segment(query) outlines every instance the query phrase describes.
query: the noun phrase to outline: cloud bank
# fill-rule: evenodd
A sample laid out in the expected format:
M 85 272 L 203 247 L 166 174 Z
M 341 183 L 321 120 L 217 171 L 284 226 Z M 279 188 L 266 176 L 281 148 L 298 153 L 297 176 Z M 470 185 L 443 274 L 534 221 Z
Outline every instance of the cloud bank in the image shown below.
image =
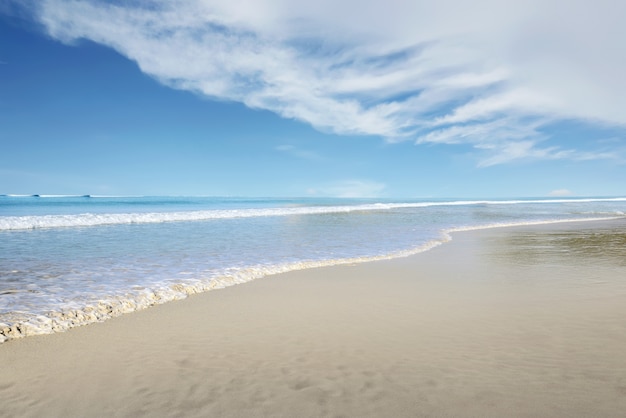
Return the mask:
M 626 127 L 626 49 L 622 46 L 626 35 L 626 2 L 574 0 L 477 1 L 361 0 L 170 0 L 106 1 L 43 0 L 32 10 L 52 37 L 70 44 L 84 38 L 108 46 L 138 63 L 141 70 L 169 86 L 218 99 L 236 101 L 311 124 L 318 129 L 339 134 L 380 136 L 391 142 L 410 141 L 420 144 L 467 144 L 482 155 L 480 165 L 486 166 L 522 159 L 589 159 L 617 157 L 612 151 L 579 151 L 572 145 L 551 146 L 544 128 L 559 120 L 580 120 L 602 126 Z

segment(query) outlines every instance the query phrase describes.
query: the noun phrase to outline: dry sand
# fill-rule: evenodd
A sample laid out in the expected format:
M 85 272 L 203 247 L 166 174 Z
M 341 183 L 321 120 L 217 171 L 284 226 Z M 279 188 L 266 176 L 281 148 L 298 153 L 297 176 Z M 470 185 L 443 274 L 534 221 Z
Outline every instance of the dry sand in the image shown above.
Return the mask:
M 452 242 L 417 256 L 397 260 L 292 272 L 217 291 L 210 292 L 60 334 L 25 338 L 0 345 L 0 416 L 61 417 L 131 416 L 198 417 L 287 417 L 544 416 L 625 416 L 626 404 L 626 221 L 616 221 L 512 228 L 456 233 Z

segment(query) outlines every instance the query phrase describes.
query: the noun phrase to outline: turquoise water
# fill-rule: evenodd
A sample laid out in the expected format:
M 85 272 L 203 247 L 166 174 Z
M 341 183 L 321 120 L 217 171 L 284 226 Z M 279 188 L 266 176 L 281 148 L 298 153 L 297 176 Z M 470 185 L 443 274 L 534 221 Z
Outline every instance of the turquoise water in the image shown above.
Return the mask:
M 626 198 L 482 200 L 478 201 L 413 199 L 262 199 L 194 197 L 7 196 L 0 196 L 0 339 L 58 331 L 172 300 L 183 298 L 189 294 L 241 283 L 273 273 L 319 266 L 403 256 L 426 250 L 447 240 L 448 230 L 570 220 L 624 217 L 626 212 Z

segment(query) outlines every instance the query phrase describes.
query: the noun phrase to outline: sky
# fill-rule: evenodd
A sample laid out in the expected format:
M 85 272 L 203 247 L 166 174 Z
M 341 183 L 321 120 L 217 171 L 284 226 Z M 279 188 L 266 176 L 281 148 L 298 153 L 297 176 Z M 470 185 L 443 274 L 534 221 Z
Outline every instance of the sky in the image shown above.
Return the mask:
M 440 197 L 626 196 L 626 71 L 626 2 L 599 0 L 478 0 L 470 2 L 462 0 L 166 0 L 0 0 L 0 194 L 196 195 L 243 196 Z

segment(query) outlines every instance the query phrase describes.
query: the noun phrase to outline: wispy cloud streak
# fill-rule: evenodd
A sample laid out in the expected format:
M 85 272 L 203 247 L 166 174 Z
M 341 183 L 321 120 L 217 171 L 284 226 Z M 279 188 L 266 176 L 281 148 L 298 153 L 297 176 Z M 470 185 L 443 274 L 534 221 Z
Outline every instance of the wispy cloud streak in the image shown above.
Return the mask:
M 356 179 L 337 181 L 308 191 L 310 195 L 320 195 L 345 198 L 365 198 L 378 197 L 382 194 L 386 187 L 384 183 L 369 180 Z
M 298 148 L 292 145 L 281 145 L 274 148 L 278 151 L 295 157 L 301 159 L 312 161 L 323 161 L 325 160 L 322 156 L 317 153 L 313 151 Z
M 60 0 L 43 0 L 36 9 L 38 19 L 53 37 L 69 44 L 85 38 L 111 47 L 135 61 L 143 71 L 174 88 L 193 91 L 206 96 L 241 102 L 252 108 L 267 109 L 287 118 L 304 121 L 319 129 L 340 134 L 378 135 L 392 142 L 411 140 L 417 143 L 467 144 L 486 152 L 481 165 L 492 165 L 523 158 L 584 158 L 577 150 L 552 146 L 539 147 L 547 139 L 543 127 L 559 119 L 569 118 L 607 125 L 626 126 L 626 84 L 623 77 L 626 59 L 622 43 L 626 36 L 626 3 L 606 0 L 589 1 L 531 0 L 524 2 L 442 0 L 437 2 L 429 1 L 399 0 L 393 2 L 344 0 L 297 1 L 277 0 L 192 0 L 120 2 Z M 586 153 L 588 158 L 614 158 L 611 152 Z

